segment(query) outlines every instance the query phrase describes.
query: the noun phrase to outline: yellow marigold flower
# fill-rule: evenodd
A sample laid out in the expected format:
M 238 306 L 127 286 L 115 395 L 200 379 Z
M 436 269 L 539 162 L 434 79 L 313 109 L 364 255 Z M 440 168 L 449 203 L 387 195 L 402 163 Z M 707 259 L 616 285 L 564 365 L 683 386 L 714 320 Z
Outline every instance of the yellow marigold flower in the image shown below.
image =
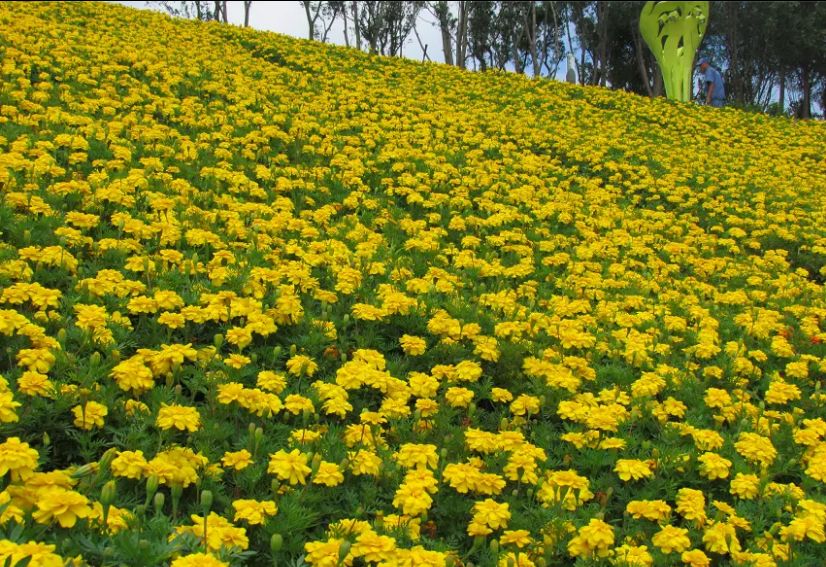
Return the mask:
M 772 444 L 771 440 L 758 434 L 749 432 L 740 433 L 738 440 L 735 444 L 735 448 L 740 455 L 752 462 L 759 464 L 761 467 L 766 468 L 774 461 L 777 455 L 777 451 Z
M 681 555 L 681 561 L 691 567 L 708 567 L 712 564 L 710 559 L 702 550 L 696 549 L 694 550 L 684 551 Z
M 652 543 L 665 554 L 669 554 L 673 552 L 680 553 L 688 549 L 691 545 L 687 529 L 675 527 L 670 525 L 665 525 L 652 537 Z
M 730 487 L 730 493 L 743 499 L 750 500 L 756 498 L 759 493 L 759 476 L 752 474 L 747 474 L 739 473 L 731 480 Z
M 112 370 L 110 375 L 122 390 L 130 391 L 136 394 L 140 394 L 149 390 L 154 387 L 154 374 L 142 361 L 132 358 L 117 364 Z
M 401 336 L 399 342 L 404 352 L 409 356 L 417 356 L 422 355 L 426 351 L 427 345 L 426 340 L 420 337 L 405 334 Z
M 716 453 L 706 452 L 698 458 L 700 465 L 700 475 L 711 480 L 727 478 L 729 474 L 729 470 L 732 465 L 731 461 L 722 457 Z
M 108 408 L 104 405 L 93 401 L 89 401 L 83 406 L 75 406 L 72 410 L 75 417 L 74 424 L 81 429 L 90 430 L 96 427 L 102 427 L 104 424 L 104 418 L 108 413 Z
M 653 472 L 649 463 L 645 461 L 634 459 L 619 459 L 616 464 L 614 470 L 623 481 L 638 480 L 644 478 L 649 478 L 653 476 Z
M 473 398 L 474 396 L 474 392 L 466 388 L 458 387 L 450 387 L 445 393 L 445 397 L 451 407 L 460 408 L 467 407 Z
M 245 449 L 234 452 L 226 452 L 222 458 L 222 463 L 224 466 L 233 468 L 239 471 L 244 469 L 253 462 L 251 453 Z
M 808 538 L 817 543 L 823 543 L 826 539 L 826 533 L 824 533 L 824 519 L 813 514 L 806 514 L 801 517 L 797 517 L 792 520 L 789 525 L 781 528 L 781 536 L 784 541 L 801 541 L 806 538 Z
M 20 407 L 20 403 L 14 400 L 13 395 L 11 391 L 0 392 L 0 422 L 5 423 L 10 423 L 17 422 L 19 419 L 16 412 L 16 408 Z
M 336 463 L 321 461 L 316 472 L 313 477 L 312 484 L 324 485 L 330 487 L 337 486 L 344 481 L 344 476 L 339 467 Z
M 32 516 L 35 521 L 42 524 L 46 524 L 56 521 L 64 528 L 70 528 L 74 526 L 78 518 L 87 518 L 91 512 L 86 497 L 74 491 L 55 486 L 44 488 L 37 493 L 37 509 Z
M 52 397 L 54 393 L 54 385 L 49 379 L 47 375 L 31 371 L 26 371 L 18 378 L 17 385 L 18 391 L 29 396 Z
M 368 450 L 360 450 L 356 452 L 348 452 L 347 456 L 350 463 L 350 469 L 354 475 L 358 476 L 362 475 L 375 476 L 379 474 L 383 462 L 381 458 L 373 452 Z
M 248 328 L 234 327 L 227 331 L 226 336 L 227 342 L 236 346 L 241 350 L 247 346 L 252 342 L 252 333 Z
M 336 567 L 341 564 L 339 556 L 341 546 L 345 540 L 337 538 L 330 538 L 326 541 L 318 541 L 308 542 L 304 544 L 304 549 L 307 554 L 305 560 L 311 565 L 321 567 Z M 352 559 L 345 560 L 343 565 L 351 565 Z
M 252 360 L 248 357 L 237 353 L 233 353 L 228 357 L 223 360 L 224 364 L 231 367 L 236 369 L 240 369 L 249 364 Z
M 519 553 L 509 552 L 500 556 L 497 567 L 535 567 L 535 564 L 527 553 Z
M 535 414 L 539 412 L 540 408 L 540 401 L 538 397 L 523 394 L 516 398 L 510 405 L 511 412 L 515 415 L 522 416 Z
M 130 399 L 125 401 L 124 405 L 124 409 L 127 415 L 132 416 L 137 413 L 149 413 L 150 411 L 149 407 L 144 403 L 138 400 Z
M 143 477 L 147 462 L 141 450 L 136 451 L 120 451 L 115 459 L 112 460 L 111 467 L 112 471 L 115 476 L 134 479 L 139 479 Z
M 287 361 L 286 366 L 289 373 L 298 376 L 304 375 L 305 376 L 312 377 L 318 369 L 318 365 L 308 356 L 304 355 L 295 355 Z
M 268 517 L 273 516 L 277 513 L 277 507 L 274 501 L 260 501 L 248 499 L 240 499 L 233 501 L 232 505 L 235 510 L 234 521 L 244 520 L 251 525 L 259 525 L 265 523 Z
M 590 520 L 589 524 L 580 528 L 575 537 L 570 540 L 567 547 L 569 555 L 573 557 L 591 558 L 598 557 L 608 557 L 610 549 L 614 544 L 615 538 L 613 528 L 608 524 L 603 521 L 594 518 Z
M 653 521 L 660 521 L 668 517 L 671 512 L 671 507 L 665 501 L 661 500 L 652 501 L 646 500 L 633 500 L 628 503 L 626 507 L 626 512 L 636 519 L 645 519 Z
M 37 461 L 38 455 L 37 451 L 31 448 L 28 443 L 21 442 L 19 437 L 10 437 L 0 445 L 0 477 L 4 476 L 10 471 L 12 481 L 19 480 L 25 480 L 32 475 L 37 467 Z
M 284 400 L 284 408 L 292 414 L 297 415 L 306 411 L 312 413 L 316 410 L 315 409 L 311 400 L 303 396 L 295 394 L 289 394 Z
M 207 551 L 218 551 L 222 549 L 231 549 L 235 548 L 245 550 L 249 547 L 249 541 L 244 528 L 235 526 L 225 518 L 211 511 L 206 519 L 207 523 L 206 545 Z M 188 526 L 179 526 L 176 530 L 176 534 L 190 533 L 203 543 L 204 537 L 204 517 L 192 513 L 190 517 L 194 525 Z M 176 537 L 173 533 L 171 538 Z
M 402 466 L 406 468 L 428 468 L 435 469 L 439 458 L 436 446 L 431 444 L 416 444 L 408 443 L 401 446 L 394 456 L 396 461 Z
M 31 559 L 29 564 L 33 567 L 63 567 L 67 564 L 62 557 L 54 553 L 55 545 L 40 543 L 31 540 L 26 543 L 16 543 L 7 539 L 2 539 L 0 542 L 0 560 L 4 565 L 7 561 L 10 565 L 18 565 L 26 559 Z
M 184 406 L 163 404 L 158 413 L 156 424 L 160 429 L 167 430 L 173 428 L 183 431 L 193 432 L 198 430 L 201 425 L 200 414 L 196 408 Z
M 311 468 L 307 466 L 308 458 L 306 454 L 302 453 L 297 449 L 293 449 L 289 454 L 282 449 L 271 455 L 268 467 L 268 472 L 274 474 L 281 480 L 288 481 L 290 485 L 300 484 L 305 485 L 307 475 L 311 474 Z
M 359 535 L 356 540 L 351 549 L 351 553 L 353 557 L 360 557 L 366 562 L 374 562 L 385 561 L 393 558 L 396 547 L 395 540 L 388 536 L 379 535 L 371 531 L 367 531 Z
M 707 551 L 720 554 L 724 554 L 733 552 L 740 551 L 740 545 L 737 539 L 734 526 L 726 523 L 718 522 L 713 523 L 704 531 L 703 540 L 704 545 Z
M 513 394 L 509 390 L 495 387 L 491 389 L 491 397 L 493 401 L 498 402 L 503 402 L 507 403 L 513 400 Z
M 193 553 L 173 560 L 170 567 L 229 567 L 229 563 L 217 559 L 214 555 L 207 553 Z
M 526 530 L 505 530 L 499 540 L 500 545 L 514 545 L 520 549 L 533 543 L 533 540 L 530 536 L 530 532 Z
M 394 495 L 393 504 L 396 508 L 400 509 L 404 515 L 415 517 L 419 516 L 431 508 L 433 499 L 424 487 L 415 483 L 405 483 L 401 484 Z
M 286 386 L 286 381 L 284 376 L 271 371 L 262 371 L 258 373 L 256 384 L 259 388 L 276 394 L 280 394 Z
M 697 490 L 687 488 L 683 488 L 678 491 L 676 501 L 676 505 L 677 512 L 681 514 L 685 519 L 695 521 L 702 526 L 706 519 L 705 506 L 705 498 L 702 492 Z
M 649 552 L 647 546 L 637 546 L 624 544 L 614 549 L 614 556 L 611 560 L 612 564 L 616 565 L 620 565 L 624 567 L 648 567 L 652 566 L 654 562 L 653 558 Z
M 473 509 L 473 521 L 485 525 L 494 530 L 506 527 L 511 517 L 508 503 L 499 503 L 489 498 L 482 501 L 476 502 Z

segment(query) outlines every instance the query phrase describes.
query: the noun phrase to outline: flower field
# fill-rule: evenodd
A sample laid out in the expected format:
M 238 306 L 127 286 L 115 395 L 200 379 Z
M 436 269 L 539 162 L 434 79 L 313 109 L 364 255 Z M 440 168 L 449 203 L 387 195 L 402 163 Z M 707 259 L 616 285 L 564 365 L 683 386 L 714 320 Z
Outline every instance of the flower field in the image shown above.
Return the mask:
M 826 140 L 825 124 L 706 108 L 499 72 L 471 73 L 212 23 L 195 23 L 100 3 L 1 3 L 0 10 L 0 559 L 5 565 L 280 566 L 781 565 L 815 567 L 826 558 Z

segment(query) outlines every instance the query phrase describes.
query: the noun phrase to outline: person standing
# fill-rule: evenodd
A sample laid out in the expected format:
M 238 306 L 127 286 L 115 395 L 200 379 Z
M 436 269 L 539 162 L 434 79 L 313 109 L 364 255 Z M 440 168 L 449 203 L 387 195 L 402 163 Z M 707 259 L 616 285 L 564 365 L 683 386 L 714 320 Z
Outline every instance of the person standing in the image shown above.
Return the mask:
M 705 104 L 719 108 L 724 106 L 725 102 L 725 90 L 721 73 L 718 70 L 711 66 L 707 58 L 703 57 L 698 61 L 698 67 L 703 75 L 702 79 L 703 89 L 701 92 L 705 100 Z

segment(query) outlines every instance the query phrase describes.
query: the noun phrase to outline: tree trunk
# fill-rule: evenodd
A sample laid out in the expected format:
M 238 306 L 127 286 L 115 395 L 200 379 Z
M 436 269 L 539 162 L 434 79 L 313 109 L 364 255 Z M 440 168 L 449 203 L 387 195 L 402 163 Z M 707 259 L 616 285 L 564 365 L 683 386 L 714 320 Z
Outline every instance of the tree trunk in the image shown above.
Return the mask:
M 344 23 L 344 32 L 345 46 L 349 48 L 350 44 L 348 30 L 347 6 L 345 5 L 342 11 Z
M 785 89 L 786 85 L 785 70 L 781 70 L 779 73 L 779 103 L 781 112 L 785 112 L 785 100 L 786 94 Z
M 457 30 L 457 37 L 456 42 L 457 46 L 456 51 L 456 65 L 462 69 L 466 68 L 467 27 L 467 1 L 459 1 L 459 16 Z
M 310 1 L 305 1 L 301 3 L 304 5 L 306 17 L 308 22 L 308 39 L 313 40 L 315 37 L 315 23 L 314 19 L 311 15 L 310 8 Z
M 361 38 L 359 25 L 359 21 L 358 2 L 354 0 L 351 4 L 352 11 L 354 24 L 355 42 L 356 46 L 360 51 L 361 47 Z
M 659 70 L 659 68 L 656 64 L 652 68 L 654 71 L 654 82 L 653 91 L 655 97 L 659 97 L 663 96 L 664 90 L 664 80 L 662 74 Z
M 249 20 L 250 12 L 252 1 L 250 0 L 245 0 L 244 3 L 245 14 L 244 21 L 244 27 L 249 27 Z
M 446 1 L 439 1 L 435 8 L 439 24 L 442 39 L 444 59 L 447 65 L 454 65 L 452 41 L 450 31 L 449 7 Z
M 634 42 L 635 52 L 635 56 L 645 89 L 649 97 L 654 97 L 653 89 L 650 83 L 650 79 L 647 70 L 642 43 L 636 20 L 631 22 L 631 31 Z
M 811 118 L 811 80 L 809 68 L 805 67 L 801 71 L 801 86 L 802 90 L 801 113 L 801 118 L 806 119 Z
M 531 1 L 530 6 L 529 14 L 526 14 L 525 20 L 529 46 L 533 65 L 533 77 L 537 77 L 541 76 L 541 63 L 539 60 L 537 46 L 537 33 L 536 10 L 536 4 Z

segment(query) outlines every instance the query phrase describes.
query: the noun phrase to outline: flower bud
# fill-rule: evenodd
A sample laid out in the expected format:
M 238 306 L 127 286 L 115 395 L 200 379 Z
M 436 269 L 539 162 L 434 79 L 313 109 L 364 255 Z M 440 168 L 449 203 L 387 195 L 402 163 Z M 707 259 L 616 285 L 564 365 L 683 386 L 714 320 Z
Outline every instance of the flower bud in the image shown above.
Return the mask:
M 100 363 L 101 359 L 101 354 L 97 351 L 96 351 L 92 353 L 92 354 L 89 358 L 90 363 L 92 366 L 96 366 Z
M 213 501 L 213 495 L 212 491 L 208 490 L 203 490 L 201 493 L 201 506 L 204 511 L 205 515 L 208 513 L 211 508 Z
M 154 497 L 153 504 L 156 512 L 162 512 L 165 504 L 165 494 L 161 492 L 157 492 Z
M 117 491 L 116 480 L 110 480 L 102 487 L 100 499 L 101 504 L 105 507 L 111 505 L 114 501 Z
M 77 468 L 71 476 L 75 479 L 79 479 L 88 476 L 92 474 L 96 471 L 96 464 L 89 463 L 81 466 Z
M 220 349 L 224 341 L 224 336 L 221 334 L 215 334 L 213 338 L 213 344 L 215 348 Z
M 296 355 L 297 351 L 297 348 L 295 344 L 291 344 L 289 350 L 290 355 L 291 357 Z
M 146 484 L 147 500 L 151 500 L 154 496 L 159 486 L 159 478 L 157 474 L 153 474 L 148 477 Z
M 275 553 L 279 552 L 283 546 L 283 536 L 279 533 L 275 533 L 271 536 L 270 543 L 271 552 Z

